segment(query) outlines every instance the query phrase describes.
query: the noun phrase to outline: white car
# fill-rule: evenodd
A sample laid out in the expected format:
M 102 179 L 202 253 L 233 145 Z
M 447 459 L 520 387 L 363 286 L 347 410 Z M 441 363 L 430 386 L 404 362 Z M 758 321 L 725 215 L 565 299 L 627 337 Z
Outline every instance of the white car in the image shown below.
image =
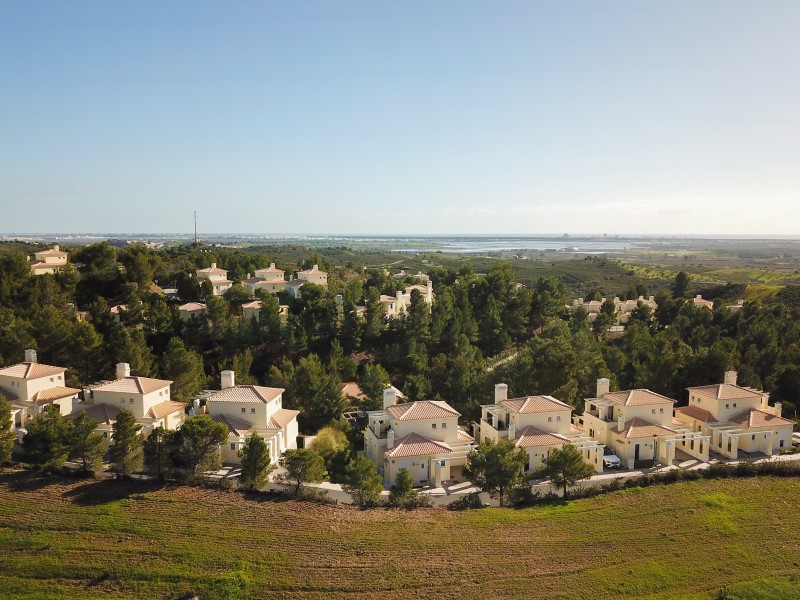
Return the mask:
M 603 452 L 603 462 L 605 468 L 609 468 L 616 469 L 621 468 L 621 460 L 610 448 L 606 446 Z
M 792 443 L 796 445 L 800 445 L 800 432 L 796 432 L 792 433 Z

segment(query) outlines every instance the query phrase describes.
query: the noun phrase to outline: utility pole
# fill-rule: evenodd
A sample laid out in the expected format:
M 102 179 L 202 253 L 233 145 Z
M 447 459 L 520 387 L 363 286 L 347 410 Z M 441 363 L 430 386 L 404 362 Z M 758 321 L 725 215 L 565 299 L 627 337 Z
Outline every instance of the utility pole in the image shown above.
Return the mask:
M 196 246 L 198 242 L 197 235 L 197 220 L 196 209 L 194 212 L 194 242 Z

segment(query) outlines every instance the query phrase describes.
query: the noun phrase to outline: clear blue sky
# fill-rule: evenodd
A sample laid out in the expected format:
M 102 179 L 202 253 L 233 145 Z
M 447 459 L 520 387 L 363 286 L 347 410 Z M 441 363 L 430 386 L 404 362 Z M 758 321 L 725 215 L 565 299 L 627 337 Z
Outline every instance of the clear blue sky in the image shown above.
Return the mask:
M 195 208 L 202 232 L 299 233 L 649 233 L 800 234 L 800 4 L 797 0 L 470 2 L 323 2 L 1 2 L 0 11 L 0 232 L 189 232 Z

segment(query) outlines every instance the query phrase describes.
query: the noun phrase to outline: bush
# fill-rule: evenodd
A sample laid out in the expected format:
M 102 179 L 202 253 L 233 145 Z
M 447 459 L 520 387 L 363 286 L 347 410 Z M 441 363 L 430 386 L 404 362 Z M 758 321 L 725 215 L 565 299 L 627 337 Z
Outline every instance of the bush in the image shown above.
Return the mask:
M 483 508 L 484 504 L 480 498 L 480 492 L 473 492 L 463 496 L 447 505 L 448 510 L 463 510 Z

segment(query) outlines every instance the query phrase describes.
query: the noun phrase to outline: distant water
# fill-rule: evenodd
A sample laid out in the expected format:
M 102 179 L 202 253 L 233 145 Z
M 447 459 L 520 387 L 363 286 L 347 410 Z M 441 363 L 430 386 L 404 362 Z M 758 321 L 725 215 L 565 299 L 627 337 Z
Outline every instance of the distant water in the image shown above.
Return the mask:
M 514 239 L 501 238 L 479 239 L 458 238 L 450 240 L 446 239 L 436 239 L 434 244 L 430 243 L 434 240 L 426 239 L 415 240 L 410 244 L 396 251 L 403 252 L 431 252 L 440 251 L 448 253 L 480 253 L 514 251 L 547 251 L 588 254 L 601 254 L 611 251 L 622 251 L 634 247 L 642 247 L 648 244 L 637 244 L 620 240 L 609 240 L 597 241 L 587 240 L 518 238 Z

